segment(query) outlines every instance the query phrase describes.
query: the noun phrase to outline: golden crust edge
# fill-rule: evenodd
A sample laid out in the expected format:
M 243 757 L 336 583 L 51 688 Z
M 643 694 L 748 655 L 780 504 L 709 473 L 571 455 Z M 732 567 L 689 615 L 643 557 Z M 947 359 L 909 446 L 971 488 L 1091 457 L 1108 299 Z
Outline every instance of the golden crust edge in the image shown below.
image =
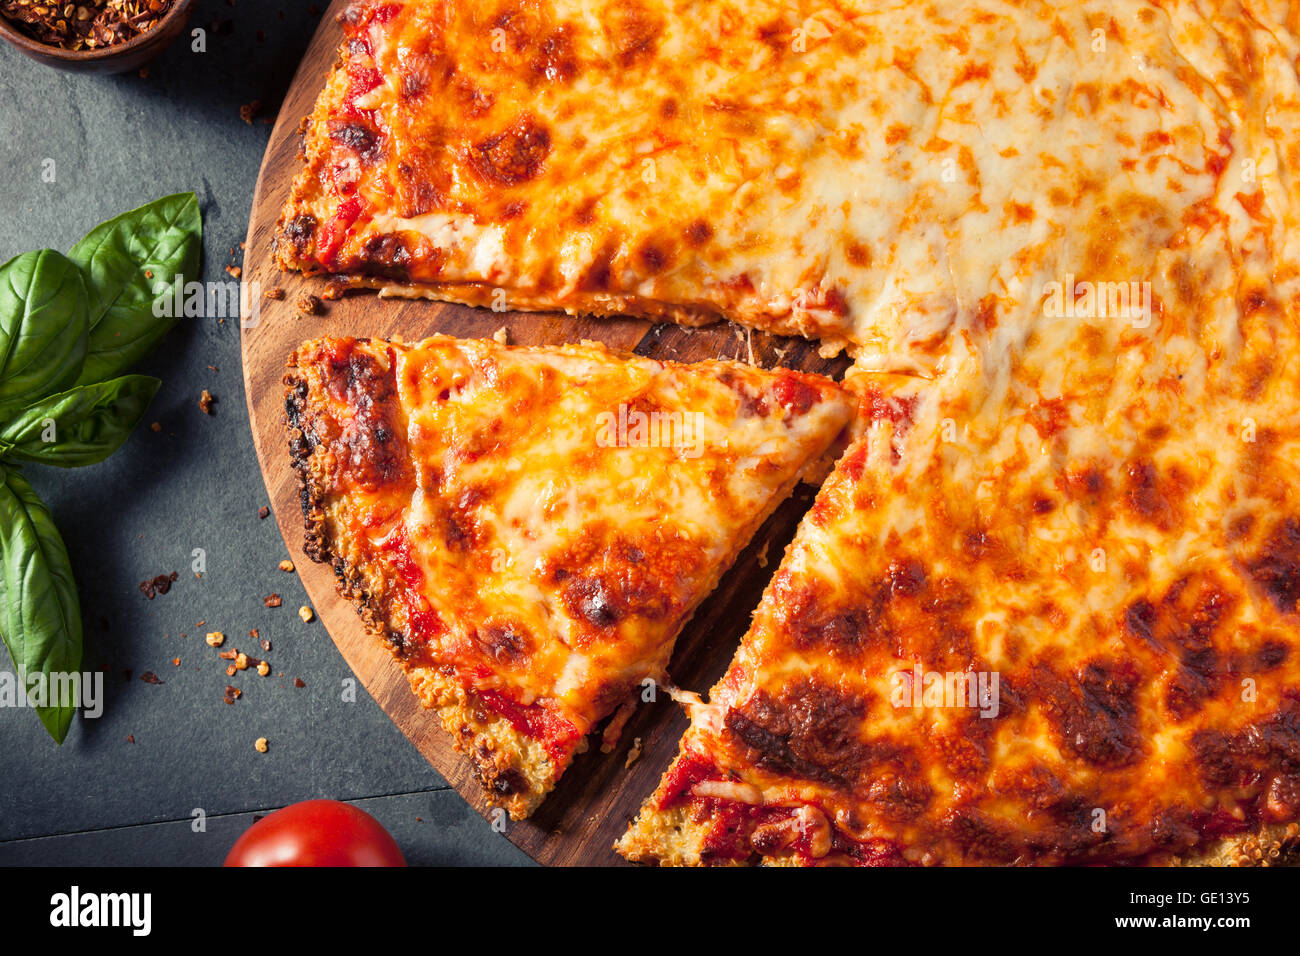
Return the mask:
M 292 373 L 283 378 L 286 389 L 285 427 L 304 520 L 304 554 L 313 561 L 333 567 L 336 591 L 355 608 L 367 633 L 384 643 L 398 665 L 402 667 L 420 704 L 436 713 L 455 750 L 470 758 L 488 806 L 505 808 L 513 820 L 524 819 L 538 807 L 563 772 L 538 743 L 517 730 L 505 717 L 487 718 L 488 711 L 478 705 L 473 694 L 457 682 L 429 668 L 407 668 L 385 635 L 385 626 L 375 602 L 383 587 L 363 561 L 349 560 L 338 546 L 338 534 L 330 530 L 328 496 L 316 472 L 319 449 L 303 454 L 302 433 L 297 424 L 307 407 L 299 388 L 308 382 Z M 296 352 L 288 367 L 296 368 Z M 516 784 L 520 779 L 527 785 L 522 789 Z
M 703 864 L 702 850 L 712 824 L 712 818 L 692 820 L 692 805 L 688 803 L 666 810 L 654 806 L 658 792 L 646 800 L 626 832 L 614 845 L 615 852 L 632 862 L 660 866 L 694 866 Z M 1177 855 L 1156 853 L 1132 862 L 1151 867 L 1203 867 L 1292 866 L 1300 864 L 1300 822 L 1265 824 L 1259 830 L 1218 839 L 1193 852 Z M 804 865 L 804 861 L 793 854 L 760 857 L 763 865 Z

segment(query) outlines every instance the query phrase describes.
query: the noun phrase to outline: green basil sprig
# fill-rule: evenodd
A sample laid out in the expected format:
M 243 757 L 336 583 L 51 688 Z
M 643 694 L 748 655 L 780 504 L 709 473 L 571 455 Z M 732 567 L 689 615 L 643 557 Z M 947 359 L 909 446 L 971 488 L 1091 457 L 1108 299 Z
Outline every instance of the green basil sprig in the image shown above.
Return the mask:
M 77 673 L 81 666 L 83 650 L 82 627 L 79 601 L 67 550 L 49 512 L 26 478 L 18 471 L 6 468 L 0 490 L 0 555 L 3 565 L 0 587 L 7 610 L 2 618 L 4 639 L 25 688 L 31 675 L 43 674 L 47 687 L 52 686 L 51 675 Z M 38 717 L 54 739 L 61 744 L 69 728 L 75 709 L 73 701 L 51 701 L 37 708 Z
M 0 456 L 3 460 L 27 462 L 71 468 L 97 464 L 116 452 L 140 421 L 161 384 L 159 379 L 140 375 L 129 375 L 101 383 L 80 386 L 52 396 L 24 410 L 0 431 Z
M 47 249 L 20 255 L 0 267 L 0 420 L 34 400 L 72 385 L 82 370 L 88 347 L 87 289 L 79 266 L 56 251 Z
M 197 280 L 201 249 L 201 214 L 194 193 L 171 195 L 121 215 L 95 228 L 72 248 L 69 257 L 84 269 L 89 287 L 89 348 L 78 384 L 97 383 L 119 375 L 146 355 L 178 320 L 178 315 L 154 315 L 155 287 L 170 283 L 178 276 Z
M 51 674 L 76 674 L 82 665 L 83 639 L 79 600 L 66 547 L 47 509 L 17 466 L 28 462 L 68 468 L 98 464 L 116 451 L 139 423 L 161 383 L 152 377 L 122 374 L 160 341 L 178 318 L 153 306 L 176 281 L 198 277 L 202 232 L 199 205 L 193 192 L 168 196 L 117 217 L 95 228 L 65 256 L 51 249 L 22 254 L 0 267 L 0 597 L 0 633 L 25 689 L 41 678 L 51 687 Z M 72 701 L 50 701 L 36 708 L 40 720 L 57 743 L 64 740 L 76 708 Z

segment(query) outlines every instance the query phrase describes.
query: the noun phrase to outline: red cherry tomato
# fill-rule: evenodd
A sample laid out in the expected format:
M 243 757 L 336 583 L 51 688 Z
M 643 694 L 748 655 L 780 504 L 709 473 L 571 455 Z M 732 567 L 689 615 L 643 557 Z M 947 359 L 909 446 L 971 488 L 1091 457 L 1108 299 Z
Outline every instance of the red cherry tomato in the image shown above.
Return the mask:
M 402 867 L 406 865 L 401 851 L 389 833 L 372 816 L 348 804 L 332 800 L 316 799 L 293 804 L 275 812 L 254 823 L 235 843 L 224 862 L 227 867 Z

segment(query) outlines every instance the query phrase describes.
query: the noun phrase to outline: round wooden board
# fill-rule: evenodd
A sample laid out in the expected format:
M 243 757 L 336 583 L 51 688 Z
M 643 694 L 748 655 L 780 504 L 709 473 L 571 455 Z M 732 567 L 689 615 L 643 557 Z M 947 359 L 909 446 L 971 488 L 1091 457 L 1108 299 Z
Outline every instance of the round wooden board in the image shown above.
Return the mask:
M 291 554 L 300 554 L 304 530 L 297 489 L 290 467 L 283 422 L 285 360 L 303 340 L 325 336 L 402 337 L 411 342 L 438 331 L 467 338 L 489 337 L 504 325 L 512 345 L 561 344 L 591 339 L 643 355 L 682 361 L 728 358 L 839 375 L 845 363 L 821 359 L 812 343 L 749 333 L 727 323 L 691 330 L 634 319 L 597 319 L 533 313 L 496 313 L 451 304 L 381 298 L 362 292 L 328 303 L 320 316 L 300 315 L 294 304 L 300 291 L 323 292 L 324 281 L 279 272 L 270 257 L 273 229 L 299 166 L 297 129 L 312 107 L 335 58 L 341 35 L 336 18 L 349 0 L 334 0 L 308 49 L 282 105 L 258 176 L 246 244 L 243 278 L 263 289 L 282 288 L 283 299 L 261 299 L 258 320 L 244 324 L 241 335 L 244 381 L 256 451 L 274 514 Z M 622 863 L 611 849 L 674 755 L 686 720 L 675 705 L 663 696 L 658 702 L 642 705 L 625 728 L 616 751 L 603 755 L 597 746 L 580 756 L 532 819 L 507 824 L 506 836 L 536 860 L 544 864 L 607 865 Z M 340 652 L 371 695 L 439 773 L 486 818 L 490 811 L 465 759 L 456 753 L 436 717 L 421 707 L 385 646 L 365 632 L 352 606 L 336 594 L 331 568 L 304 560 L 295 563 L 309 597 Z M 679 686 L 703 692 L 721 675 L 748 623 L 762 590 L 812 495 L 803 487 L 771 517 L 679 637 L 670 672 Z M 626 769 L 627 752 L 635 738 L 641 739 L 642 757 Z

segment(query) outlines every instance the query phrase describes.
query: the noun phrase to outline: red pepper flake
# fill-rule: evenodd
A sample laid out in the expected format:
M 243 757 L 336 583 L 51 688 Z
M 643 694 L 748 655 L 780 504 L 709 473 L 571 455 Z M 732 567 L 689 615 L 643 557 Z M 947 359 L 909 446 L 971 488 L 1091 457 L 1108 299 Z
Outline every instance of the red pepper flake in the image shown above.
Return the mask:
M 156 595 L 168 593 L 172 583 L 178 579 L 178 573 L 174 571 L 169 574 L 161 574 L 150 580 L 139 582 L 138 588 L 148 599 L 153 600 Z
M 260 520 L 264 520 L 268 517 L 270 513 L 270 509 L 265 506 L 261 506 L 258 511 L 258 516 Z
M 133 735 L 127 735 L 126 741 L 131 744 L 135 744 L 135 739 Z
M 215 397 L 207 389 L 203 389 L 198 404 L 203 413 L 210 416 L 213 415 L 213 407 L 216 401 Z
M 129 41 L 153 29 L 173 7 L 175 0 L 79 0 L 76 4 L 57 2 L 34 2 L 30 0 L 0 0 L 0 13 L 26 34 L 41 43 L 74 51 L 105 48 Z M 141 76 L 147 76 L 147 70 L 141 70 Z
M 145 671 L 140 675 L 140 679 L 144 682 L 150 684 L 162 684 L 164 683 L 156 674 L 151 671 Z
M 242 695 L 242 691 L 230 685 L 227 685 L 223 699 L 227 705 L 233 705 Z
M 304 681 L 300 678 L 294 678 L 294 684 L 295 688 L 304 688 L 306 685 Z
M 264 598 L 264 605 L 269 608 L 281 607 L 282 603 L 282 597 L 277 593 L 272 593 Z

